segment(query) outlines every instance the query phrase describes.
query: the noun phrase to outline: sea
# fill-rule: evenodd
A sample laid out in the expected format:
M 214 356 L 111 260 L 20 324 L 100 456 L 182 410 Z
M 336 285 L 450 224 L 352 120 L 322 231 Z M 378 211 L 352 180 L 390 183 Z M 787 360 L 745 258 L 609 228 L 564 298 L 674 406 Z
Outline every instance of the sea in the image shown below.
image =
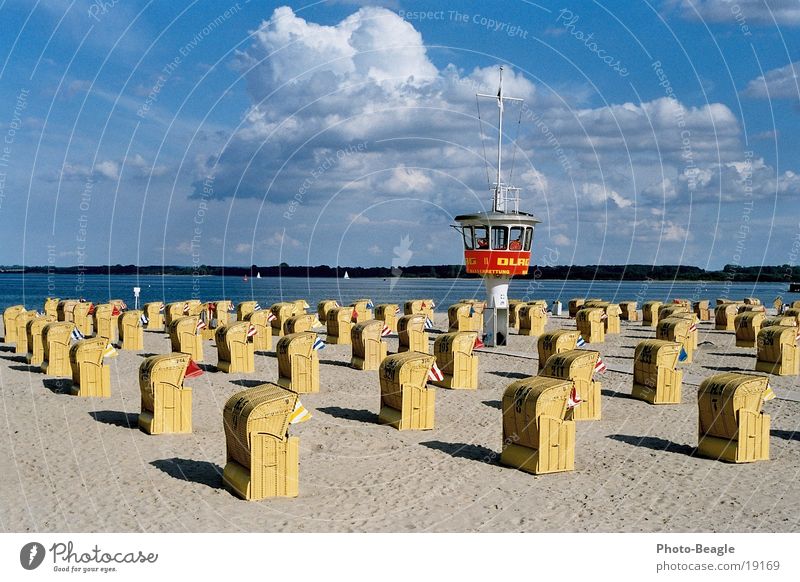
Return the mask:
M 265 307 L 277 302 L 304 298 L 313 308 L 322 299 L 334 299 L 346 305 L 360 298 L 370 298 L 375 303 L 401 303 L 410 299 L 432 299 L 441 309 L 462 299 L 486 297 L 482 279 L 405 278 L 401 277 L 336 279 L 330 278 L 277 277 L 247 278 L 228 276 L 198 276 L 74 275 L 2 273 L 0 277 L 0 308 L 21 303 L 29 309 L 41 309 L 46 297 L 85 299 L 99 304 L 114 299 L 122 299 L 132 308 L 137 304 L 133 288 L 140 287 L 139 304 L 157 301 L 168 302 L 192 299 L 211 301 L 226 299 L 235 302 L 255 300 Z M 800 300 L 800 293 L 788 293 L 788 283 L 743 283 L 721 282 L 571 280 L 518 280 L 511 281 L 509 293 L 510 299 L 561 301 L 565 309 L 570 298 L 601 298 L 608 301 L 638 301 L 640 305 L 647 300 L 668 301 L 675 298 L 686 298 L 694 300 L 724 298 L 735 300 L 754 296 L 770 307 L 777 296 L 785 302 Z

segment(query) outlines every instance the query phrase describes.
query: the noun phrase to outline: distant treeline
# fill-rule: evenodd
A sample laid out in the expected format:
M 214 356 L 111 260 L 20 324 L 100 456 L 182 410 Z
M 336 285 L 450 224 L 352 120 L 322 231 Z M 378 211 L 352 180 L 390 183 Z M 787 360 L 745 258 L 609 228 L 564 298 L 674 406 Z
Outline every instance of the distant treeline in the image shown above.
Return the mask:
M 263 277 L 342 277 L 346 271 L 351 278 L 377 277 L 384 278 L 399 276 L 410 278 L 443 278 L 476 277 L 465 273 L 463 265 L 406 266 L 401 268 L 369 267 L 291 266 L 284 263 L 277 266 L 257 266 L 243 267 L 202 265 L 196 268 L 183 266 L 151 266 L 119 265 L 105 266 L 33 267 L 14 266 L 0 267 L 0 272 L 9 272 L 102 275 L 195 275 L 253 277 L 258 273 Z M 785 282 L 800 281 L 800 266 L 784 265 L 780 266 L 746 267 L 727 265 L 721 270 L 707 271 L 698 267 L 681 265 L 666 265 L 658 266 L 633 264 L 626 265 L 544 266 L 531 266 L 528 275 L 519 278 L 527 279 L 614 280 L 680 280 L 684 281 Z

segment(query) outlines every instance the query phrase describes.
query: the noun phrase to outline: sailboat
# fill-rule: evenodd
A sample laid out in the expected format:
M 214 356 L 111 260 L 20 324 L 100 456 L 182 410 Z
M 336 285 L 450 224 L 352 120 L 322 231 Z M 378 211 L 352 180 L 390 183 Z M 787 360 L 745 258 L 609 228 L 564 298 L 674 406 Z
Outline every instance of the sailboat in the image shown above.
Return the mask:
M 259 279 L 261 278 L 261 276 L 260 272 L 257 272 L 257 274 L 256 278 Z
M 344 279 L 350 279 L 349 275 L 347 271 L 345 271 L 343 278 Z

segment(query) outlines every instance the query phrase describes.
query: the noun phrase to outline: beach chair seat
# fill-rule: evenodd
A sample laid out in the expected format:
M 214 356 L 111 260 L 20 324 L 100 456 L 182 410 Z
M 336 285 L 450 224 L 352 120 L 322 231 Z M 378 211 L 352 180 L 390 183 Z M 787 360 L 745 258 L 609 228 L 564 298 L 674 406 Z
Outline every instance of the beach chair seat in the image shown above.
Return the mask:
M 199 320 L 199 316 L 194 316 L 185 316 L 179 317 L 170 322 L 168 329 L 172 352 L 188 353 L 194 362 L 203 362 L 203 348 L 202 337 L 197 329 Z
M 352 315 L 352 307 L 339 307 L 328 310 L 328 318 L 326 324 L 326 342 L 330 344 L 336 344 L 349 345 L 351 342 L 351 332 L 353 324 Z
M 356 369 L 363 370 L 378 370 L 382 361 L 387 355 L 388 346 L 382 339 L 382 332 L 384 325 L 382 321 L 375 319 L 353 325 L 351 331 L 352 352 L 350 366 Z
M 259 500 L 275 497 L 297 497 L 299 493 L 299 438 L 287 435 L 291 417 L 298 402 L 298 394 L 272 383 L 267 383 L 237 393 L 230 397 L 223 408 L 223 419 L 226 441 L 226 462 L 223 472 L 223 483 L 226 490 L 245 500 Z
M 576 317 L 578 312 L 583 306 L 585 302 L 585 298 L 571 298 L 568 303 L 568 309 L 569 317 L 574 318 Z
M 186 353 L 170 353 L 147 357 L 139 367 L 139 381 L 141 400 L 141 411 L 138 417 L 138 426 L 145 433 L 155 435 L 159 434 L 192 433 L 192 389 L 183 385 L 190 358 Z
M 427 386 L 429 372 L 435 361 L 434 356 L 414 351 L 409 351 L 387 356 L 382 362 L 379 369 L 380 387 L 381 393 L 379 419 L 380 424 L 387 424 L 399 430 L 429 430 L 434 428 L 435 402 L 435 390 Z M 418 314 L 404 317 L 420 317 Z
M 472 353 L 478 336 L 477 332 L 450 332 L 438 336 L 434 342 L 433 350 L 437 365 L 443 376 L 443 380 L 432 380 L 433 385 L 453 389 L 476 390 L 478 386 L 478 357 Z
M 550 356 L 538 376 L 562 379 L 571 381 L 582 403 L 572 411 L 572 420 L 600 420 L 602 404 L 601 397 L 601 382 L 593 379 L 595 368 L 600 356 L 599 352 L 585 349 L 573 349 Z
M 276 348 L 279 374 L 277 384 L 298 393 L 312 393 L 319 392 L 320 387 L 319 378 L 319 360 L 318 351 L 314 349 L 314 344 L 317 339 L 317 334 L 313 332 L 302 332 L 285 335 L 278 340 Z
M 27 321 L 26 326 L 26 342 L 28 351 L 26 357 L 27 364 L 34 366 L 41 366 L 44 356 L 43 331 L 45 326 L 50 323 L 55 322 L 57 316 L 41 316 Z
M 669 317 L 659 321 L 656 330 L 656 339 L 667 341 L 680 343 L 685 353 L 684 363 L 689 364 L 693 363 L 694 345 L 694 341 L 692 329 L 692 322 L 687 319 L 679 317 Z
M 676 368 L 682 344 L 672 341 L 653 339 L 640 341 L 635 348 L 634 359 L 632 396 L 637 399 L 645 401 L 651 404 L 681 404 L 682 371 Z
M 144 327 L 144 329 L 152 331 L 163 331 L 165 328 L 165 311 L 166 307 L 163 302 L 157 301 L 159 302 L 151 302 L 143 304 L 143 310 L 148 321 L 148 322 Z
M 111 397 L 110 368 L 104 362 L 104 355 L 109 342 L 104 338 L 99 337 L 77 341 L 71 347 L 69 353 L 72 381 L 71 393 L 76 396 L 85 397 Z
M 70 362 L 70 344 L 72 332 L 75 327 L 72 322 L 52 322 L 45 325 L 42 332 L 43 353 L 40 368 L 45 375 L 68 378 L 72 376 L 72 370 Z
M 250 373 L 255 372 L 254 344 L 252 338 L 247 335 L 252 324 L 248 321 L 231 323 L 218 327 L 215 332 L 215 341 L 218 353 L 217 370 L 226 373 Z
M 579 310 L 576 316 L 576 323 L 577 329 L 585 341 L 591 343 L 603 343 L 605 340 L 605 326 L 603 321 L 604 309 L 600 307 L 590 307 Z
M 398 336 L 399 342 L 398 353 L 409 351 L 414 351 L 427 354 L 429 353 L 429 338 L 425 328 L 426 316 L 419 314 L 415 315 L 405 315 L 399 318 L 398 323 Z
M 646 327 L 656 327 L 659 319 L 658 315 L 662 302 L 653 300 L 644 302 L 642 306 L 642 325 Z
M 518 380 L 507 387 L 502 398 L 503 445 L 500 460 L 501 464 L 534 474 L 542 474 L 574 470 L 575 446 L 575 423 L 568 402 L 574 384 L 568 380 L 537 376 Z
M 769 459 L 769 443 L 770 417 L 762 412 L 763 402 L 769 391 L 768 377 L 729 372 L 714 375 L 704 380 L 699 387 L 697 395 L 699 424 L 699 439 L 697 451 L 700 456 L 737 463 L 750 462 Z
M 144 327 L 141 319 L 143 314 L 142 310 L 130 310 L 122 313 L 119 318 L 118 322 L 119 348 L 126 350 L 132 350 L 136 351 L 144 349 Z
M 382 321 L 385 326 L 388 327 L 391 332 L 396 333 L 397 331 L 397 324 L 399 304 L 378 304 L 375 309 L 375 319 Z
M 248 322 L 256 328 L 256 332 L 252 339 L 253 348 L 255 352 L 269 351 L 272 350 L 272 327 L 269 318 L 271 312 L 267 310 L 261 310 L 253 311 L 245 315 L 244 321 Z
M 757 338 L 757 357 L 755 371 L 784 376 L 793 375 L 800 375 L 800 348 L 797 344 L 798 327 L 793 326 L 763 326 L 759 331 Z

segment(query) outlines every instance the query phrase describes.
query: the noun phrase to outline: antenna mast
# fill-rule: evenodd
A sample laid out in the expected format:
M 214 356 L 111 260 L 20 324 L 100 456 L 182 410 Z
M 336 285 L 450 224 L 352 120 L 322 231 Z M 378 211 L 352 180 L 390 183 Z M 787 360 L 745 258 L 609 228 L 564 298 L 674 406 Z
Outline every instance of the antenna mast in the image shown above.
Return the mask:
M 497 95 L 482 94 L 478 92 L 477 96 L 496 99 L 498 106 L 498 138 L 497 161 L 497 170 L 496 183 L 494 189 L 493 210 L 496 212 L 518 212 L 519 194 L 519 189 L 502 183 L 501 177 L 502 159 L 502 145 L 504 102 L 511 101 L 522 102 L 523 99 L 511 97 L 505 97 L 503 89 L 503 74 L 504 66 L 499 67 L 500 74 L 499 89 Z M 506 207 L 508 202 L 513 202 L 513 210 Z

